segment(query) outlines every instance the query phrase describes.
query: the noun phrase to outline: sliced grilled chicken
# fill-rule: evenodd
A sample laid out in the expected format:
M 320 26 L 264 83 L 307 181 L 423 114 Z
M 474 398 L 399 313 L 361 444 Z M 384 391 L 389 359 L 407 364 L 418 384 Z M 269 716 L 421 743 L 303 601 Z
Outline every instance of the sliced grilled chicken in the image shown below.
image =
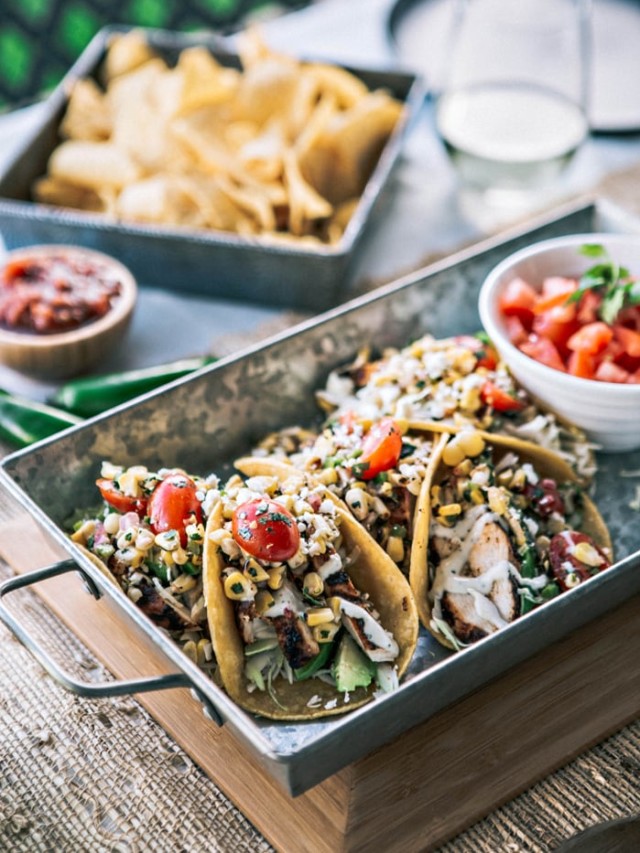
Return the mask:
M 507 562 L 517 566 L 518 561 L 514 554 L 509 538 L 503 529 L 495 522 L 490 522 L 484 525 L 480 536 L 471 549 L 469 556 L 469 571 L 472 576 L 477 577 L 487 572 L 499 563 Z M 496 606 L 501 617 L 507 622 L 513 621 L 519 613 L 519 600 L 517 592 L 517 585 L 513 577 L 509 575 L 503 579 L 495 580 L 488 597 Z
M 498 628 L 489 621 L 480 616 L 476 610 L 474 598 L 466 593 L 455 593 L 445 592 L 441 600 L 442 617 L 451 627 L 456 637 L 464 643 L 473 643 L 495 632 Z
M 270 621 L 275 629 L 280 647 L 285 657 L 293 669 L 297 669 L 319 654 L 320 649 L 318 644 L 313 637 L 311 630 L 304 619 L 295 615 L 291 610 L 285 609 L 283 616 L 272 617 Z

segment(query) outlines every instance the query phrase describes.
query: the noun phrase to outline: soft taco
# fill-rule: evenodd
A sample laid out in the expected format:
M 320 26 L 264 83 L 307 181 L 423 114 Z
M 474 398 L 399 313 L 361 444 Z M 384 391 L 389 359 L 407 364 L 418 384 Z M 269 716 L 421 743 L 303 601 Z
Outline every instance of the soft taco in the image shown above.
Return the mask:
M 431 482 L 426 481 L 420 497 L 409 578 L 422 624 L 443 644 L 455 650 L 496 632 L 530 610 L 609 567 L 613 556 L 608 527 L 575 476 L 566 478 L 566 465 L 553 453 L 538 447 L 532 454 L 526 445 L 490 444 L 481 433 L 471 430 L 453 435 L 445 446 Z
M 407 424 L 388 417 L 370 423 L 351 413 L 345 413 L 341 417 L 331 419 L 319 435 L 299 428 L 289 428 L 269 436 L 254 450 L 254 454 L 235 461 L 235 467 L 247 476 L 277 473 L 285 477 L 292 466 L 306 473 L 316 482 L 325 486 L 330 494 L 340 501 L 340 505 L 354 516 L 403 572 L 408 575 L 415 506 L 424 478 L 430 476 L 431 466 L 439 456 L 435 451 L 440 435 L 434 436 L 428 429 L 408 430 Z
M 205 598 L 219 675 L 229 695 L 244 709 L 272 719 L 303 720 L 347 712 L 370 700 L 376 694 L 394 689 L 408 665 L 418 640 L 418 617 L 409 584 L 387 556 L 355 520 L 329 497 L 326 489 L 296 473 L 290 477 L 262 476 L 242 480 L 237 474 L 223 488 L 207 524 L 204 557 Z
M 585 482 L 591 479 L 595 471 L 593 449 L 581 431 L 541 407 L 516 381 L 491 345 L 469 334 L 440 340 L 427 335 L 404 348 L 386 350 L 380 358 L 372 358 L 368 350 L 363 350 L 353 363 L 337 369 L 329 375 L 325 388 L 317 393 L 318 402 L 325 411 L 339 415 L 343 412 L 355 412 L 358 416 L 372 420 L 387 416 L 407 421 L 411 427 L 418 425 L 433 431 L 450 432 L 473 428 L 537 444 L 554 451 L 564 459 Z
M 114 583 L 156 624 L 168 632 L 188 656 L 206 670 L 214 669 L 214 659 L 205 606 L 202 574 L 205 521 L 218 480 L 215 476 L 204 479 L 176 469 L 164 469 L 154 473 L 141 465 L 125 468 L 104 461 L 96 486 L 102 503 L 96 509 L 79 511 L 72 520 L 70 537 L 86 553 L 88 558 Z

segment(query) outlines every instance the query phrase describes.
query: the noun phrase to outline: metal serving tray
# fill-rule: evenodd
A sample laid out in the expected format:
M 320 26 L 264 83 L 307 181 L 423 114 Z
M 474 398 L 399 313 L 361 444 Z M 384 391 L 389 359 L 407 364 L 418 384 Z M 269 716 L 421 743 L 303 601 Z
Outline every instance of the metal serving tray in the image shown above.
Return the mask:
M 95 479 L 103 458 L 127 465 L 180 466 L 197 473 L 223 472 L 236 455 L 247 451 L 266 432 L 291 424 L 309 425 L 319 418 L 313 396 L 332 368 L 349 360 L 365 342 L 376 346 L 401 345 L 426 331 L 442 336 L 478 329 L 477 294 L 485 274 L 508 254 L 529 243 L 555 235 L 602 229 L 595 204 L 568 209 L 558 218 L 512 233 L 508 239 L 487 241 L 318 318 L 167 387 L 3 460 L 0 477 L 16 497 L 66 550 L 88 580 L 163 652 L 211 709 L 252 749 L 257 759 L 295 796 L 356 760 L 363 757 L 479 687 L 640 591 L 640 527 L 630 503 L 635 493 L 635 482 L 623 472 L 640 469 L 640 454 L 600 455 L 596 499 L 611 529 L 619 562 L 615 567 L 522 618 L 504 630 L 457 654 L 450 654 L 422 630 L 417 652 L 408 676 L 398 691 L 345 716 L 307 724 L 285 724 L 258 720 L 243 712 L 119 591 L 113 587 L 64 534 L 60 526 L 76 508 L 95 503 Z
M 315 311 L 324 310 L 344 300 L 349 269 L 366 228 L 401 151 L 405 130 L 423 102 L 423 89 L 415 74 L 348 68 L 371 89 L 385 88 L 407 106 L 381 155 L 341 240 L 335 245 L 282 244 L 272 246 L 255 239 L 222 232 L 145 225 L 117 223 L 102 215 L 38 204 L 30 200 L 30 189 L 35 179 L 45 174 L 48 158 L 59 141 L 58 129 L 73 82 L 84 76 L 97 77 L 110 37 L 129 28 L 114 26 L 101 29 L 46 102 L 40 122 L 0 175 L 0 230 L 9 249 L 35 243 L 77 243 L 112 254 L 129 266 L 142 283 L 166 289 Z M 147 30 L 149 43 L 172 65 L 182 49 L 197 44 L 207 46 L 221 64 L 239 68 L 238 56 L 228 49 L 226 39 L 210 33 L 182 34 L 159 30 Z

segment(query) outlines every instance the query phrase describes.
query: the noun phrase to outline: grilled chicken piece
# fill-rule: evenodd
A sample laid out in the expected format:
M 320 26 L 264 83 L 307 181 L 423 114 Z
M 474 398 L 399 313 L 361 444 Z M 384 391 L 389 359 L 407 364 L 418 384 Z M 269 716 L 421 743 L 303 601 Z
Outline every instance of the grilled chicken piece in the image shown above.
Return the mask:
M 177 630 L 196 627 L 187 611 L 172 607 L 171 603 L 164 599 L 155 586 L 149 584 L 138 587 L 142 594 L 136 603 L 138 607 L 158 625 L 169 630 Z
M 239 601 L 235 611 L 237 624 L 245 645 L 249 645 L 254 642 L 253 620 L 257 617 L 257 614 L 254 601 Z
M 476 611 L 473 597 L 465 593 L 452 593 L 446 592 L 441 599 L 442 616 L 451 627 L 456 637 L 464 643 L 473 643 L 495 632 L 498 628 L 487 620 L 483 619 Z
M 477 577 L 488 571 L 498 563 L 507 562 L 517 566 L 519 562 L 515 556 L 509 539 L 504 530 L 496 522 L 490 522 L 483 527 L 482 532 L 477 542 L 473 546 L 469 555 L 469 571 L 472 576 Z M 512 622 L 519 613 L 519 600 L 517 592 L 517 584 L 510 574 L 507 578 L 495 581 L 489 594 L 489 598 L 495 605 L 501 617 L 507 622 Z
M 433 549 L 440 560 L 446 559 L 448 557 L 461 547 L 461 542 L 459 538 L 455 537 L 450 538 L 434 536 L 430 541 L 430 545 Z
M 280 648 L 292 669 L 297 669 L 319 654 L 319 646 L 313 637 L 310 628 L 302 618 L 298 617 L 289 609 L 285 609 L 284 615 L 271 618 L 271 622 L 275 628 Z
M 346 571 L 340 570 L 328 576 L 325 580 L 325 588 L 328 595 L 335 595 L 356 603 L 360 603 L 364 601 L 364 597 L 355 587 Z

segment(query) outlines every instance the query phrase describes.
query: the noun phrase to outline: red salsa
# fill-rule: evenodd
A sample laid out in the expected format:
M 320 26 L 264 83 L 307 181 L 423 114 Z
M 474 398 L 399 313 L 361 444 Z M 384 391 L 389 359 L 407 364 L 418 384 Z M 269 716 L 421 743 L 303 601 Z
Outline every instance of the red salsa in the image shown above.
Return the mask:
M 101 318 L 109 311 L 122 289 L 116 270 L 94 258 L 77 253 L 57 253 L 59 254 L 26 256 L 7 262 L 0 275 L 0 325 L 9 330 L 49 334 L 70 331 Z

